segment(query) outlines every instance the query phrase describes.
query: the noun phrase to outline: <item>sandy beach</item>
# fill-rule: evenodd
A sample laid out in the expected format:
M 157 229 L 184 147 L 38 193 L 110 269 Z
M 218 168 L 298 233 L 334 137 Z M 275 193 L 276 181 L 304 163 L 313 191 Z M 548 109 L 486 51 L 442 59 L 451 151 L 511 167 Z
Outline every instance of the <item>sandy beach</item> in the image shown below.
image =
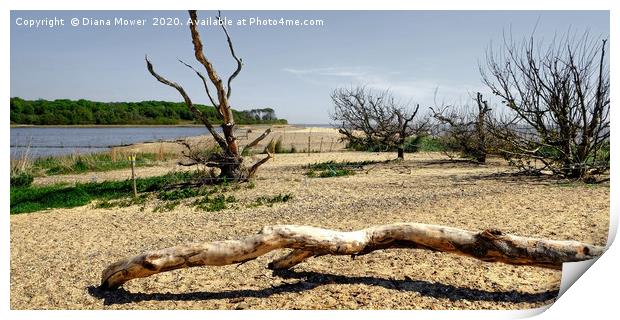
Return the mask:
M 231 208 L 217 212 L 207 212 L 182 204 L 169 212 L 152 212 L 156 203 L 109 209 L 96 209 L 92 204 L 69 209 L 55 209 L 11 216 L 10 307 L 14 309 L 519 309 L 539 307 L 554 302 L 560 284 L 561 272 L 542 268 L 491 263 L 451 254 L 417 250 L 398 249 L 378 251 L 352 259 L 346 256 L 324 256 L 310 259 L 288 271 L 274 273 L 266 268 L 268 262 L 285 252 L 274 252 L 240 265 L 182 269 L 130 281 L 117 291 L 98 290 L 102 269 L 117 260 L 149 250 L 187 243 L 241 238 L 254 234 L 265 225 L 284 224 L 304 224 L 341 230 L 355 230 L 374 225 L 401 222 L 414 222 L 443 225 L 475 231 L 494 228 L 516 235 L 563 240 L 573 240 L 602 245 L 606 243 L 609 220 L 609 184 L 588 185 L 504 174 L 513 170 L 502 159 L 492 159 L 485 165 L 449 161 L 440 153 L 407 153 L 405 161 L 369 164 L 351 176 L 328 178 L 307 178 L 306 164 L 328 161 L 390 160 L 396 153 L 345 152 L 335 129 L 282 127 L 274 128 L 273 138 L 283 137 L 283 146 L 306 150 L 310 131 L 312 153 L 278 154 L 261 168 L 252 188 L 242 187 L 229 191 L 238 201 Z M 129 171 L 119 170 L 92 174 L 38 177 L 34 184 L 68 183 L 77 182 L 127 179 Z M 175 170 L 189 170 L 171 161 L 162 165 L 138 169 L 139 177 L 159 175 Z M 292 193 L 292 200 L 270 206 L 250 206 L 254 198 Z M 141 151 L 160 148 L 155 142 L 131 147 Z M 262 132 L 261 128 L 252 127 L 252 132 L 240 141 L 249 141 Z

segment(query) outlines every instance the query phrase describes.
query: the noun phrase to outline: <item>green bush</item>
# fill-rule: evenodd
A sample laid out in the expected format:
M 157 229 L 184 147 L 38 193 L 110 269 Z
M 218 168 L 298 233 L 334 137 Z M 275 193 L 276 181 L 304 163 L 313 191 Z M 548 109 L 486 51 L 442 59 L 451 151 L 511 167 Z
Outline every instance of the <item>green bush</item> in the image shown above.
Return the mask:
M 360 169 L 364 166 L 370 164 L 379 163 L 380 161 L 368 161 L 350 162 L 340 162 L 330 161 L 312 164 L 305 167 L 309 170 L 307 170 L 306 175 L 309 177 L 318 177 L 323 178 L 344 176 L 353 175 L 356 173 L 353 169 Z
M 598 162 L 602 162 L 609 166 L 610 162 L 610 142 L 608 141 L 603 144 L 603 145 L 598 151 L 595 155 Z M 589 159 L 589 162 L 592 162 L 592 159 Z
M 13 187 L 27 187 L 31 185 L 34 180 L 34 177 L 30 174 L 25 172 L 21 172 L 10 177 L 10 186 Z
M 423 152 L 437 152 L 446 151 L 447 147 L 443 141 L 439 138 L 425 135 L 419 135 L 406 138 L 403 148 L 404 147 L 405 152 L 413 153 L 422 151 Z M 357 151 L 378 152 L 392 152 L 397 150 L 396 146 L 388 146 L 378 143 L 370 143 L 357 141 L 347 143 L 346 148 Z
M 220 211 L 228 208 L 227 203 L 233 203 L 237 202 L 237 199 L 231 195 L 227 197 L 222 194 L 212 197 L 210 195 L 206 195 L 202 198 L 195 201 L 193 205 L 202 210 L 210 212 Z
M 448 147 L 442 139 L 435 137 L 429 136 L 425 136 L 415 140 L 410 140 L 405 144 L 411 143 L 416 145 L 417 151 L 428 152 L 440 152 L 447 151 Z
M 377 143 L 363 143 L 357 140 L 355 141 L 351 141 L 347 142 L 346 147 L 348 149 L 354 150 L 355 151 L 378 152 L 383 152 L 394 151 L 397 149 Z

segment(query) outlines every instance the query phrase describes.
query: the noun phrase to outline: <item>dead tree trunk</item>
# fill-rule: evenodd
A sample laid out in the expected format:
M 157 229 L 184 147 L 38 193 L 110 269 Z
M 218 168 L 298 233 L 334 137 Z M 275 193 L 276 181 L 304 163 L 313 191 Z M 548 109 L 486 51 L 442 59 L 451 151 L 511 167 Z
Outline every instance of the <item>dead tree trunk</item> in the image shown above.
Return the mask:
M 486 230 L 478 233 L 449 227 L 414 223 L 403 223 L 371 227 L 358 231 L 344 232 L 307 226 L 285 225 L 264 227 L 258 234 L 244 239 L 189 244 L 158 250 L 145 252 L 139 255 L 119 261 L 107 267 L 102 273 L 101 288 L 115 288 L 132 279 L 146 277 L 155 274 L 176 269 L 209 265 L 220 266 L 244 262 L 252 260 L 273 250 L 287 248 L 295 249 L 290 253 L 268 264 L 269 269 L 287 269 L 311 257 L 325 255 L 363 255 L 379 249 L 402 248 L 423 249 L 464 255 L 488 262 L 499 262 L 517 265 L 526 265 L 557 269 L 561 269 L 562 263 L 592 259 L 603 253 L 603 247 L 572 241 L 562 241 L 522 237 L 505 234 L 496 230 Z
M 229 76 L 226 87 L 211 62 L 204 55 L 202 42 L 197 28 L 198 24 L 197 12 L 190 9 L 189 14 L 191 21 L 189 25 L 196 60 L 203 66 L 207 73 L 207 77 L 187 63 L 180 61 L 184 65 L 193 70 L 201 80 L 208 98 L 216 109 L 219 118 L 222 122 L 222 129 L 223 137 L 215 130 L 207 117 L 194 106 L 190 98 L 182 87 L 175 82 L 171 81 L 156 73 L 151 62 L 146 58 L 148 71 L 160 82 L 176 89 L 181 95 L 193 115 L 204 124 L 221 149 L 220 153 L 212 154 L 207 157 L 188 157 L 191 162 L 181 164 L 186 165 L 200 164 L 220 169 L 220 178 L 228 180 L 243 181 L 248 180 L 256 172 L 257 168 L 271 158 L 271 153 L 266 158 L 258 161 L 249 168 L 245 168 L 234 130 L 235 123 L 229 99 L 231 95 L 231 83 L 240 72 L 243 65 L 242 60 L 236 54 L 230 37 L 225 25 L 221 24 L 222 29 L 226 37 L 230 53 L 236 63 L 236 70 Z M 250 144 L 255 145 L 267 136 L 270 130 L 268 131 Z M 210 84 L 216 88 L 216 96 L 214 97 L 209 90 Z M 201 154 L 190 150 L 190 154 Z M 217 19 L 221 19 L 221 15 L 218 13 Z
M 482 94 L 478 92 L 475 99 L 477 106 L 477 111 L 468 111 L 469 107 L 464 108 L 460 108 L 453 106 L 446 106 L 436 111 L 432 108 L 430 108 L 434 118 L 438 121 L 438 129 L 443 132 L 440 137 L 444 142 L 447 147 L 448 151 L 456 151 L 460 152 L 462 157 L 470 158 L 478 163 L 485 163 L 487 154 L 487 130 L 486 123 L 488 121 L 490 109 L 486 100 L 483 100 Z
M 487 154 L 486 135 L 487 131 L 485 127 L 485 122 L 487 119 L 487 115 L 491 110 L 488 106 L 488 102 L 482 98 L 482 94 L 478 91 L 476 95 L 476 100 L 478 109 L 478 113 L 474 125 L 477 137 L 477 141 L 476 160 L 479 163 L 485 163 Z

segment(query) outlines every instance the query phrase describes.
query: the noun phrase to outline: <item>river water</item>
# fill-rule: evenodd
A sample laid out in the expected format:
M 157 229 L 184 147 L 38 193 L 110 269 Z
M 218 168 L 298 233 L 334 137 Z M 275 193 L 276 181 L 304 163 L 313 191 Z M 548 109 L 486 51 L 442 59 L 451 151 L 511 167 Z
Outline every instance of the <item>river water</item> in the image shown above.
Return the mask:
M 88 153 L 104 151 L 111 147 L 151 141 L 173 140 L 192 136 L 209 135 L 205 127 L 176 127 L 144 126 L 142 127 L 19 127 L 10 129 L 11 158 L 18 158 L 28 150 L 29 157 L 33 158 L 46 156 L 78 153 Z
M 30 158 L 71 154 L 76 153 L 89 153 L 105 151 L 112 147 L 144 142 L 161 141 L 166 141 L 209 134 L 206 128 L 198 126 L 142 126 L 138 127 L 16 127 L 10 129 L 11 158 L 19 158 L 27 151 Z M 322 124 L 300 124 L 296 127 L 330 127 L 330 125 Z M 216 127 L 219 133 L 222 128 Z

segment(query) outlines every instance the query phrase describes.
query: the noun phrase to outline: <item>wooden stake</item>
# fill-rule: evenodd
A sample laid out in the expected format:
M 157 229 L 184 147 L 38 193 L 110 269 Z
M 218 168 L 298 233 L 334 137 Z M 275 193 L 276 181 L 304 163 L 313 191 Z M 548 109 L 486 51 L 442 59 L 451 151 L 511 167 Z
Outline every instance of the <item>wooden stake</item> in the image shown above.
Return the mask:
M 132 182 L 133 190 L 133 194 L 134 198 L 137 197 L 136 174 L 135 176 L 135 164 L 136 156 L 137 155 L 133 154 L 130 156 L 131 166 Z
M 323 137 L 321 137 L 320 144 L 319 153 L 322 153 Z
M 310 135 L 308 137 L 307 155 L 310 156 L 311 138 L 311 132 Z

